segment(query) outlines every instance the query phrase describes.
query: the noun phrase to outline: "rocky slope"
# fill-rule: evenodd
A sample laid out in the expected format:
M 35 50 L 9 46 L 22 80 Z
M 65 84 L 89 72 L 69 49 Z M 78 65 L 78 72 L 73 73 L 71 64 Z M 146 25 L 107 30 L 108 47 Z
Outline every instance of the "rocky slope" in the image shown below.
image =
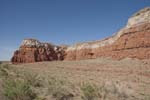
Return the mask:
M 24 39 L 18 51 L 17 49 L 14 53 L 14 55 L 11 60 L 14 63 L 29 63 L 33 62 L 46 61 L 63 60 L 63 58 L 65 47 L 62 47 L 50 44 L 51 43 L 42 43 L 37 40 L 33 39 Z
M 135 14 L 130 18 L 129 19 L 127 25 L 118 32 L 113 36 L 109 38 L 99 41 L 86 42 L 84 43 L 74 45 L 67 48 L 66 53 L 67 51 L 67 57 L 66 55 L 65 59 L 70 60 L 90 59 L 94 58 L 103 57 L 111 57 L 117 59 L 121 59 L 126 57 L 142 59 L 149 59 L 150 57 L 150 7 L 148 7 L 141 10 Z
M 64 46 L 58 46 L 52 45 L 48 43 L 42 43 L 37 40 L 31 39 L 25 39 L 21 45 L 19 49 L 20 50 L 15 51 L 14 56 L 13 56 L 11 61 L 14 63 L 24 63 L 42 61 L 62 60 L 72 60 L 91 59 L 101 57 L 111 57 L 115 59 L 120 59 L 128 57 L 130 58 L 145 59 L 150 59 L 150 7 L 147 7 L 134 14 L 134 15 L 129 18 L 127 25 L 118 32 L 113 36 L 109 38 L 102 40 L 87 42 L 73 45 L 68 47 Z

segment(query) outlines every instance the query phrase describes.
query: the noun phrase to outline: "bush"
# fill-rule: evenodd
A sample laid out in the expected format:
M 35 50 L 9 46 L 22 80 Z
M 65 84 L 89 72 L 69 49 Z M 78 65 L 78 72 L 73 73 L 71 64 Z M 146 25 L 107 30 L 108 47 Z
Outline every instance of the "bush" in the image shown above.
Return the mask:
M 52 97 L 56 99 L 57 100 L 72 100 L 72 99 L 74 95 L 72 94 L 70 89 L 69 84 L 68 85 L 65 81 L 56 79 L 57 78 L 50 78 L 49 83 L 49 92 L 51 93 Z
M 43 83 L 43 81 L 41 77 L 37 74 L 35 73 L 30 73 L 32 72 L 28 73 L 30 72 L 24 72 L 21 77 L 28 82 L 31 86 L 36 87 L 42 87 L 43 85 L 42 81 Z
M 0 65 L 0 74 L 3 84 L 2 82 L 3 86 L 3 93 L 5 97 L 9 100 L 34 100 L 32 99 L 36 98 L 36 94 L 33 90 L 34 87 L 35 89 L 35 86 L 39 86 L 39 84 L 37 80 L 39 79 L 35 77 L 37 76 L 35 75 L 31 75 L 33 74 L 27 73 L 28 72 L 23 73 L 17 70 L 14 70 L 13 67 L 12 67 L 8 65 Z
M 125 100 L 129 99 L 129 97 L 132 93 L 130 92 L 132 92 L 131 88 L 130 90 L 126 84 L 119 83 L 121 82 L 115 81 L 117 82 L 108 82 L 101 86 L 100 90 L 103 95 L 103 98 L 106 98 L 111 99 L 112 97 L 120 100 Z
M 85 100 L 96 100 L 97 99 L 98 100 L 99 96 L 99 88 L 95 85 L 91 85 L 93 84 L 85 83 L 87 84 L 83 84 L 81 87 L 81 89 L 83 93 L 82 99 Z
M 82 99 L 85 100 L 111 100 L 113 98 L 116 100 L 125 100 L 129 99 L 130 96 L 131 98 L 131 93 L 130 89 L 127 88 L 127 86 L 123 85 L 122 84 L 118 82 L 114 83 L 112 82 L 108 82 L 110 83 L 104 83 L 104 84 L 100 86 L 94 85 L 96 84 L 91 84 L 87 83 L 82 85 L 80 88 L 83 94 Z
M 9 74 L 9 69 L 10 71 L 9 65 L 4 65 L 0 64 L 0 76 L 3 77 L 7 77 Z
M 32 90 L 30 84 L 28 84 L 28 82 L 24 80 L 14 79 L 7 79 L 4 83 L 4 87 L 3 85 L 4 89 L 4 94 L 8 100 L 33 100 L 36 96 L 36 95 Z

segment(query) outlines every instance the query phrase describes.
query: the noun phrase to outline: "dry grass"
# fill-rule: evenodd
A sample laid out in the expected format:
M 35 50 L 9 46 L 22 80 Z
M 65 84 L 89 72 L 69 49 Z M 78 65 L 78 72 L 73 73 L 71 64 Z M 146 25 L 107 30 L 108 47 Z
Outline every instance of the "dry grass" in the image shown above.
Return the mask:
M 33 92 L 36 94 L 36 100 L 149 100 L 150 94 L 150 61 L 143 60 L 143 61 L 136 60 L 126 59 L 119 61 L 115 61 L 108 58 L 101 58 L 99 59 L 88 60 L 76 61 L 69 61 L 55 62 L 57 61 L 51 62 L 43 62 L 27 64 L 16 65 L 12 65 L 14 70 L 14 73 L 16 73 L 15 77 L 20 77 L 28 81 L 32 87 Z M 9 68 L 2 72 L 5 77 L 8 74 Z

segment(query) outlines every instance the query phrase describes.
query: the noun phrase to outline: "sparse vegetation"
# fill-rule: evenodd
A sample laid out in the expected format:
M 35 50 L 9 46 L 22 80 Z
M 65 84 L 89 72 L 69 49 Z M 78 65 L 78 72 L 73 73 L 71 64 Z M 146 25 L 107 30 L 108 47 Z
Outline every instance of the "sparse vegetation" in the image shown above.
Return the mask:
M 9 100 L 32 100 L 36 98 L 36 95 L 32 89 L 32 84 L 27 80 L 19 76 L 19 74 L 20 74 L 22 73 L 17 74 L 19 73 L 14 73 L 16 72 L 12 69 L 14 68 L 8 65 L 1 65 L 0 68 L 0 72 L 2 76 L 3 83 L 2 87 L 3 85 L 3 93 L 6 97 Z
M 56 98 L 56 100 L 72 100 L 73 96 L 74 96 L 71 92 L 71 88 L 69 86 L 71 85 L 67 83 L 68 82 L 64 80 L 60 80 L 56 78 L 51 77 L 49 80 L 49 91 L 52 95 L 53 98 Z
M 81 89 L 83 93 L 82 99 L 85 100 L 98 100 L 100 97 L 99 92 L 99 88 L 95 85 L 87 83 L 85 85 L 84 83 L 81 87 Z
M 9 74 L 9 70 L 10 70 L 8 65 L 4 65 L 0 64 L 0 76 L 3 77 L 7 77 Z
M 89 60 L 87 65 L 86 61 L 72 62 L 49 62 L 52 64 L 46 63 L 42 63 L 36 64 L 38 63 L 32 64 L 17 65 L 1 64 L 0 67 L 0 95 L 3 95 L 4 99 L 1 99 L 2 96 L 0 96 L 0 100 L 149 100 L 149 96 L 148 89 L 149 84 L 148 84 L 144 83 L 142 90 L 139 93 L 144 93 L 144 95 L 138 95 L 138 91 L 135 93 L 133 83 L 129 85 L 127 80 L 130 80 L 129 76 L 123 79 L 126 81 L 119 80 L 117 82 L 116 74 L 118 78 L 124 75 L 123 70 L 125 69 L 127 71 L 131 69 L 128 65 L 127 67 L 129 68 L 123 67 L 124 69 L 120 72 L 121 67 L 117 67 L 113 66 L 114 69 L 110 70 L 106 70 L 110 68 L 108 67 L 96 67 L 102 62 L 95 60 L 93 61 L 95 62 L 90 61 Z M 120 63 L 116 61 L 115 60 L 114 65 L 120 66 Z M 103 77 L 107 75 L 107 79 L 100 79 L 99 77 L 103 78 Z M 71 65 L 75 66 L 76 64 L 77 63 L 79 67 L 72 67 Z M 136 77 L 132 77 L 135 81 L 138 74 L 137 72 Z M 108 78 L 108 77 L 112 77 L 109 75 L 114 75 L 112 79 Z M 96 62 L 97 64 L 98 65 L 93 66 Z M 53 67 L 56 63 L 57 67 Z M 43 67 L 37 66 L 41 64 L 41 65 Z M 138 77 L 138 81 L 142 79 L 141 78 L 139 79 Z M 136 67 L 137 68 L 139 64 L 137 64 Z M 148 70 L 142 70 L 144 72 Z M 108 72 L 112 72 L 111 73 L 108 74 Z M 114 74 L 113 70 L 116 73 Z M 141 82 L 145 80 L 143 78 L 143 80 Z M 148 82 L 148 78 L 146 81 Z M 131 80 L 130 82 L 134 81 L 132 80 Z M 120 76 L 118 76 L 119 73 Z M 121 61 L 124 62 L 126 61 Z M 66 65 L 63 64 L 65 63 Z M 119 63 L 118 65 L 116 64 Z M 93 68 L 90 67 L 92 66 Z M 134 69 L 133 67 L 132 70 Z
M 45 99 L 38 97 L 39 93 L 35 92 L 38 90 L 36 90 L 38 87 L 40 91 L 40 87 L 44 88 L 47 86 L 43 86 L 44 82 L 45 82 L 41 77 L 34 73 L 30 73 L 25 71 L 26 72 L 20 72 L 16 70 L 13 70 L 13 67 L 11 67 L 8 65 L 4 65 L 0 67 L 0 74 L 4 77 L 0 77 L 3 78 L 3 86 L 4 94 L 8 100 L 43 100 Z M 68 82 L 64 80 L 60 80 L 56 78 L 52 78 L 52 77 L 48 79 L 48 93 L 46 94 L 50 94 L 52 97 L 53 98 L 57 100 L 72 100 L 73 96 L 74 96 L 70 91 L 68 86 L 71 84 L 66 83 Z
M 124 91 L 126 90 L 122 88 L 122 86 L 117 85 L 120 83 L 113 83 L 113 82 L 109 84 L 105 83 L 104 84 L 99 86 L 94 84 L 91 84 L 87 83 L 82 85 L 81 88 L 81 89 L 83 93 L 82 99 L 85 100 L 110 100 L 112 98 L 116 98 L 118 100 L 118 99 L 121 100 L 127 100 L 128 98 L 128 94 Z
M 32 100 L 36 98 L 36 95 L 31 88 L 31 86 L 26 80 L 12 79 L 8 78 L 10 79 L 7 79 L 4 83 L 4 95 L 10 100 Z
M 125 100 L 130 99 L 128 97 L 128 93 L 126 93 L 126 90 L 129 88 L 127 86 L 122 84 L 118 82 L 107 82 L 109 83 L 104 83 L 104 84 L 100 86 L 100 95 L 102 100 L 107 100 L 108 98 L 108 100 L 112 98 L 115 98 L 121 100 Z M 124 88 L 125 86 L 126 88 L 127 89 Z

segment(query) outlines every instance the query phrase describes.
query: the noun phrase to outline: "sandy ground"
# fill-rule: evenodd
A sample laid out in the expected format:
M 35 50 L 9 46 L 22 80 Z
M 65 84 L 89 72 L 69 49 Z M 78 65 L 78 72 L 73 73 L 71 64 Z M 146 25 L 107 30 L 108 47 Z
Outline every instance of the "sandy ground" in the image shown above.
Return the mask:
M 131 88 L 132 92 L 133 93 L 135 97 L 139 97 L 139 98 L 143 96 L 150 96 L 150 61 L 148 60 L 142 60 L 142 61 L 135 59 L 134 60 L 132 59 L 127 58 L 119 61 L 113 60 L 112 60 L 109 58 L 98 58 L 100 59 L 96 59 L 77 61 L 60 61 L 46 62 L 42 62 L 26 64 L 12 65 L 14 66 L 18 68 L 19 68 L 32 71 L 33 73 L 34 71 L 36 72 L 43 76 L 48 76 L 46 75 L 61 77 L 65 78 L 70 81 L 74 84 L 77 85 L 82 83 L 83 81 L 90 82 L 97 84 L 107 83 L 112 82 L 118 82 Z

